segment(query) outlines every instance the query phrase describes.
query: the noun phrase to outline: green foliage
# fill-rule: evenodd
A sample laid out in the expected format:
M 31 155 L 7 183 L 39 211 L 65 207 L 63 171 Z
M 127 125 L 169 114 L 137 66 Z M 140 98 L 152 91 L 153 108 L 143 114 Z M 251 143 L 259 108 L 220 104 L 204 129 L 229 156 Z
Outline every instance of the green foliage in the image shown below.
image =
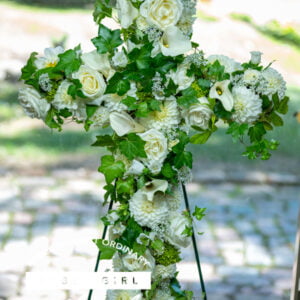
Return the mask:
M 182 96 L 178 98 L 177 99 L 177 103 L 181 106 L 185 108 L 189 108 L 190 106 L 194 104 L 199 103 L 197 96 L 197 92 L 191 87 L 188 88 L 182 91 Z
M 248 129 L 248 124 L 240 124 L 236 122 L 232 122 L 229 127 L 227 131 L 226 130 L 226 134 L 231 134 L 232 136 L 233 142 L 235 143 L 244 136 L 244 135 Z
M 108 52 L 112 54 L 117 47 L 121 45 L 124 42 L 121 38 L 121 32 L 119 29 L 115 30 L 111 30 L 102 24 L 99 25 L 98 37 L 96 37 L 92 39 L 92 43 L 94 44 L 97 49 L 98 53 L 103 54 L 108 53 Z
M 53 69 L 57 72 L 63 72 L 68 76 L 75 72 L 80 68 L 81 64 L 81 60 L 78 53 L 80 49 L 79 45 L 78 47 L 68 50 L 65 52 L 58 55 L 59 59 L 58 63 L 57 64 Z
M 37 68 L 34 63 L 38 54 L 37 52 L 33 52 L 32 54 L 31 52 L 30 58 L 28 60 L 26 65 L 21 69 L 21 74 L 22 72 L 20 79 L 25 81 L 31 78 L 31 77 L 37 69 Z
M 190 143 L 197 144 L 205 144 L 208 140 L 210 137 L 212 133 L 212 132 L 208 130 L 206 131 L 205 131 L 201 133 L 195 135 L 191 137 L 190 141 L 192 142 Z
M 114 75 L 108 82 L 107 88 L 105 93 L 108 94 L 116 93 L 121 96 L 123 96 L 126 92 L 130 90 L 130 83 L 129 79 L 125 77 L 124 73 L 115 73 Z
M 190 140 L 188 136 L 185 132 L 181 131 L 179 133 L 179 143 L 176 144 L 172 149 L 172 151 L 176 154 L 174 160 L 174 166 L 178 169 L 184 166 L 189 166 L 187 167 L 192 168 L 193 160 L 192 154 L 190 152 L 186 151 L 185 152 L 185 147 L 189 142 Z
M 99 239 L 92 240 L 93 241 L 101 252 L 100 259 L 101 260 L 105 260 L 112 259 L 113 256 L 116 251 L 117 251 L 116 248 L 112 247 L 108 245 L 105 245 L 109 242 L 102 242 L 105 240 Z
M 76 99 L 78 97 L 83 98 L 87 98 L 83 93 L 81 87 L 82 89 L 82 85 L 81 82 L 77 79 L 73 79 L 71 80 L 72 84 L 69 87 L 67 93 L 72 96 L 73 99 Z
M 115 161 L 115 158 L 111 155 L 106 155 L 101 158 L 101 165 L 98 170 L 104 174 L 105 178 L 107 183 L 111 183 L 113 180 L 119 177 L 122 177 L 125 172 L 125 166 L 123 162 L 121 161 Z
M 132 177 L 128 177 L 125 179 L 121 179 L 117 181 L 117 193 L 120 194 L 124 194 L 133 195 L 135 191 L 135 184 L 134 177 L 130 176 Z
M 134 244 L 135 243 L 138 236 L 143 232 L 142 228 L 133 218 L 129 218 L 127 222 L 127 225 L 125 230 L 120 238 L 116 239 L 116 242 L 118 242 L 122 244 L 123 245 L 127 246 L 132 249 Z
M 220 63 L 217 59 L 213 64 L 209 66 L 208 73 L 209 77 L 211 80 L 222 81 L 230 78 L 229 74 L 225 73 L 225 67 L 222 65 Z
M 96 0 L 95 3 L 95 8 L 93 13 L 94 21 L 98 24 L 100 24 L 102 20 L 106 17 L 111 17 L 112 13 L 112 8 L 110 4 L 110 0 Z
M 247 147 L 245 152 L 242 154 L 252 160 L 258 158 L 256 157 L 260 157 L 263 160 L 268 160 L 271 156 L 270 150 L 275 150 L 278 148 L 279 144 L 277 141 L 273 140 L 269 141 L 265 139 L 262 139 L 264 140 L 254 142 L 253 144 Z
M 200 208 L 196 206 L 195 205 L 195 210 L 192 215 L 198 220 L 201 221 L 202 219 L 206 214 L 205 215 L 206 209 L 207 208 Z
M 146 142 L 141 139 L 141 137 L 134 133 L 130 133 L 120 142 L 119 146 L 121 153 L 125 155 L 128 159 L 133 160 L 133 159 L 138 157 L 145 158 L 147 157 L 144 147 Z

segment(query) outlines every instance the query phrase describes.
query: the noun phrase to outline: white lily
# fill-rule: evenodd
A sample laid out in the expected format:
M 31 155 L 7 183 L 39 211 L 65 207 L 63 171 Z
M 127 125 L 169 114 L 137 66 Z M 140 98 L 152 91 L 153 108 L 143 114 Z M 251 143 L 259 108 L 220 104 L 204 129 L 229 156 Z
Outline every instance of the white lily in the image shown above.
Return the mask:
M 142 193 L 146 196 L 148 201 L 152 201 L 155 193 L 161 191 L 159 192 L 163 192 L 164 194 L 168 187 L 168 182 L 165 180 L 161 180 L 155 179 L 152 181 L 147 183 L 141 190 Z
M 234 104 L 234 100 L 231 92 L 229 89 L 230 80 L 225 80 L 223 81 L 217 82 L 211 87 L 209 95 L 210 98 L 214 98 L 220 100 L 225 110 L 230 111 L 233 109 Z
M 163 55 L 168 56 L 175 56 L 179 55 L 184 54 L 192 49 L 192 45 L 191 42 L 188 37 L 184 35 L 178 27 L 174 26 L 170 26 L 166 28 L 160 41 L 160 48 Z
M 126 135 L 127 134 L 133 132 L 138 133 L 136 132 L 141 132 L 145 131 L 145 128 L 141 125 L 136 122 L 130 115 L 124 112 L 112 112 L 109 117 L 110 120 L 110 124 L 113 130 L 120 136 Z

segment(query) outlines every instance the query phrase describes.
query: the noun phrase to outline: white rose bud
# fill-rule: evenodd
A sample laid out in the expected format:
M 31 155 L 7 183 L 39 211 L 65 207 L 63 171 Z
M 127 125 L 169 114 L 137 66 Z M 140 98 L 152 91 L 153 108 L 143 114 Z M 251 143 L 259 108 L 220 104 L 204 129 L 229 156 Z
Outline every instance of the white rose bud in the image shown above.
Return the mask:
M 182 247 L 188 247 L 191 241 L 190 237 L 184 234 L 182 234 L 186 228 L 187 227 L 191 226 L 191 224 L 187 217 L 184 216 L 178 212 L 170 212 L 169 217 L 169 224 L 166 235 L 167 240 L 173 245 L 179 248 Z
M 97 71 L 87 66 L 83 65 L 82 65 L 78 71 L 74 74 L 73 73 L 73 78 L 79 79 L 80 83 L 82 84 L 82 88 L 81 88 L 84 95 L 89 98 L 93 98 L 99 97 L 103 95 L 106 89 L 106 84 L 104 80 L 102 75 Z
M 145 168 L 145 166 L 140 162 L 136 160 L 133 160 L 131 165 L 126 172 L 126 175 L 141 175 L 143 171 Z
M 109 120 L 110 118 L 110 124 L 112 128 L 119 136 L 123 136 L 129 133 L 138 132 L 142 132 L 145 130 L 144 127 L 139 124 L 128 114 L 124 112 L 112 112 L 110 115 Z
M 35 89 L 30 87 L 26 87 L 21 89 L 18 96 L 20 103 L 24 110 L 26 114 L 27 115 L 32 118 L 45 119 L 46 116 L 51 106 L 45 99 L 41 98 L 41 96 Z
M 209 103 L 206 97 L 198 98 L 199 104 L 195 104 L 189 107 L 189 109 L 183 111 L 183 116 L 185 119 L 186 124 L 190 127 L 193 126 L 197 126 L 204 130 L 208 129 L 209 125 L 209 122 L 213 113 L 213 112 L 208 106 Z
M 84 64 L 90 68 L 100 72 L 104 75 L 106 79 L 109 79 L 114 75 L 115 71 L 111 66 L 109 59 L 109 55 L 107 54 L 99 54 L 95 49 L 94 51 L 87 53 L 82 54 L 81 58 Z
M 250 52 L 251 54 L 251 62 L 252 64 L 256 64 L 257 65 L 261 63 L 261 57 L 263 53 L 258 51 L 254 51 Z
M 187 72 L 188 66 L 186 65 L 180 65 L 176 70 L 176 71 L 171 70 L 169 77 L 173 80 L 176 85 L 178 85 L 178 91 L 180 91 L 186 89 L 191 86 L 195 78 L 194 76 L 189 77 L 188 75 L 187 77 Z
M 142 16 L 146 19 L 149 24 L 157 26 L 160 30 L 164 30 L 170 26 L 173 26 L 177 24 L 182 14 L 183 8 L 182 2 L 179 0 L 147 0 L 142 3 L 140 8 L 140 12 Z

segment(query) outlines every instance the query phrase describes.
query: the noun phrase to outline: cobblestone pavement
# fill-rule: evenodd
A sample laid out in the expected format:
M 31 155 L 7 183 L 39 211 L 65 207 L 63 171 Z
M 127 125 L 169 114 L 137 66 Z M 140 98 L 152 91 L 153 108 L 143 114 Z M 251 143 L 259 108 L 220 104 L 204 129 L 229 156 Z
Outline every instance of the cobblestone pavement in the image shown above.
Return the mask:
M 91 240 L 100 236 L 99 216 L 103 210 L 101 201 L 103 195 L 101 175 L 80 170 L 56 170 L 45 176 L 17 177 L 12 174 L 0 176 L 0 299 L 19 300 L 33 300 L 44 299 L 59 300 L 63 299 L 74 300 L 87 298 L 87 291 L 74 291 L 46 292 L 42 294 L 31 294 L 24 285 L 25 271 L 93 271 L 97 250 Z M 209 300 L 233 300 L 288 299 L 294 255 L 293 251 L 299 202 L 299 187 L 293 186 L 255 185 L 240 185 L 225 183 L 203 185 L 193 183 L 188 185 L 191 206 L 196 204 L 200 207 L 207 207 L 207 216 L 204 221 L 196 224 L 198 231 L 205 232 L 198 239 L 202 265 Z M 200 292 L 192 248 L 183 251 L 184 262 L 179 266 L 181 280 L 184 286 L 194 290 L 199 299 Z

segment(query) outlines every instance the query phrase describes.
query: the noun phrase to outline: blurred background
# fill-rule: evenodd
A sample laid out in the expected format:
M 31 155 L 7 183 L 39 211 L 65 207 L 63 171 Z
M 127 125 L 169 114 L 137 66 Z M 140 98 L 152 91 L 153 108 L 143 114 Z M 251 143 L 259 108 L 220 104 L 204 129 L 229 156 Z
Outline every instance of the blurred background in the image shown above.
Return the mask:
M 197 230 L 205 233 L 198 238 L 205 281 L 210 300 L 243 299 L 288 299 L 292 280 L 292 271 L 300 192 L 300 120 L 294 116 L 300 109 L 300 2 L 296 0 L 205 0 L 198 2 L 197 19 L 194 31 L 194 39 L 207 54 L 224 54 L 242 62 L 249 61 L 250 51 L 258 50 L 264 53 L 263 60 L 264 64 L 274 61 L 274 67 L 284 75 L 288 85 L 288 93 L 291 98 L 290 110 L 285 119 L 285 126 L 277 129 L 270 136 L 280 141 L 281 145 L 269 161 L 249 161 L 240 154 L 245 150 L 238 144 L 234 144 L 222 128 L 215 134 L 207 145 L 192 148 L 195 157 L 193 182 L 187 186 L 192 206 L 207 207 L 207 217 L 197 225 Z M 85 52 L 93 49 L 90 39 L 98 33 L 92 18 L 93 0 L 0 0 L 0 215 L 0 299 L 56 299 L 86 299 L 87 291 L 62 291 L 33 294 L 24 287 L 24 276 L 26 271 L 53 270 L 78 271 L 92 271 L 97 253 L 91 239 L 100 236 L 101 225 L 98 217 L 106 210 L 102 207 L 103 189 L 103 178 L 96 170 L 104 151 L 89 146 L 99 132 L 93 131 L 85 133 L 82 127 L 68 123 L 62 133 L 52 132 L 39 121 L 26 118 L 17 100 L 20 70 L 32 51 L 42 53 L 45 47 L 59 45 L 71 48 L 81 43 Z M 183 254 L 185 260 L 179 267 L 183 285 L 194 290 L 200 300 L 199 283 L 190 268 L 195 268 L 192 249 L 186 249 Z

